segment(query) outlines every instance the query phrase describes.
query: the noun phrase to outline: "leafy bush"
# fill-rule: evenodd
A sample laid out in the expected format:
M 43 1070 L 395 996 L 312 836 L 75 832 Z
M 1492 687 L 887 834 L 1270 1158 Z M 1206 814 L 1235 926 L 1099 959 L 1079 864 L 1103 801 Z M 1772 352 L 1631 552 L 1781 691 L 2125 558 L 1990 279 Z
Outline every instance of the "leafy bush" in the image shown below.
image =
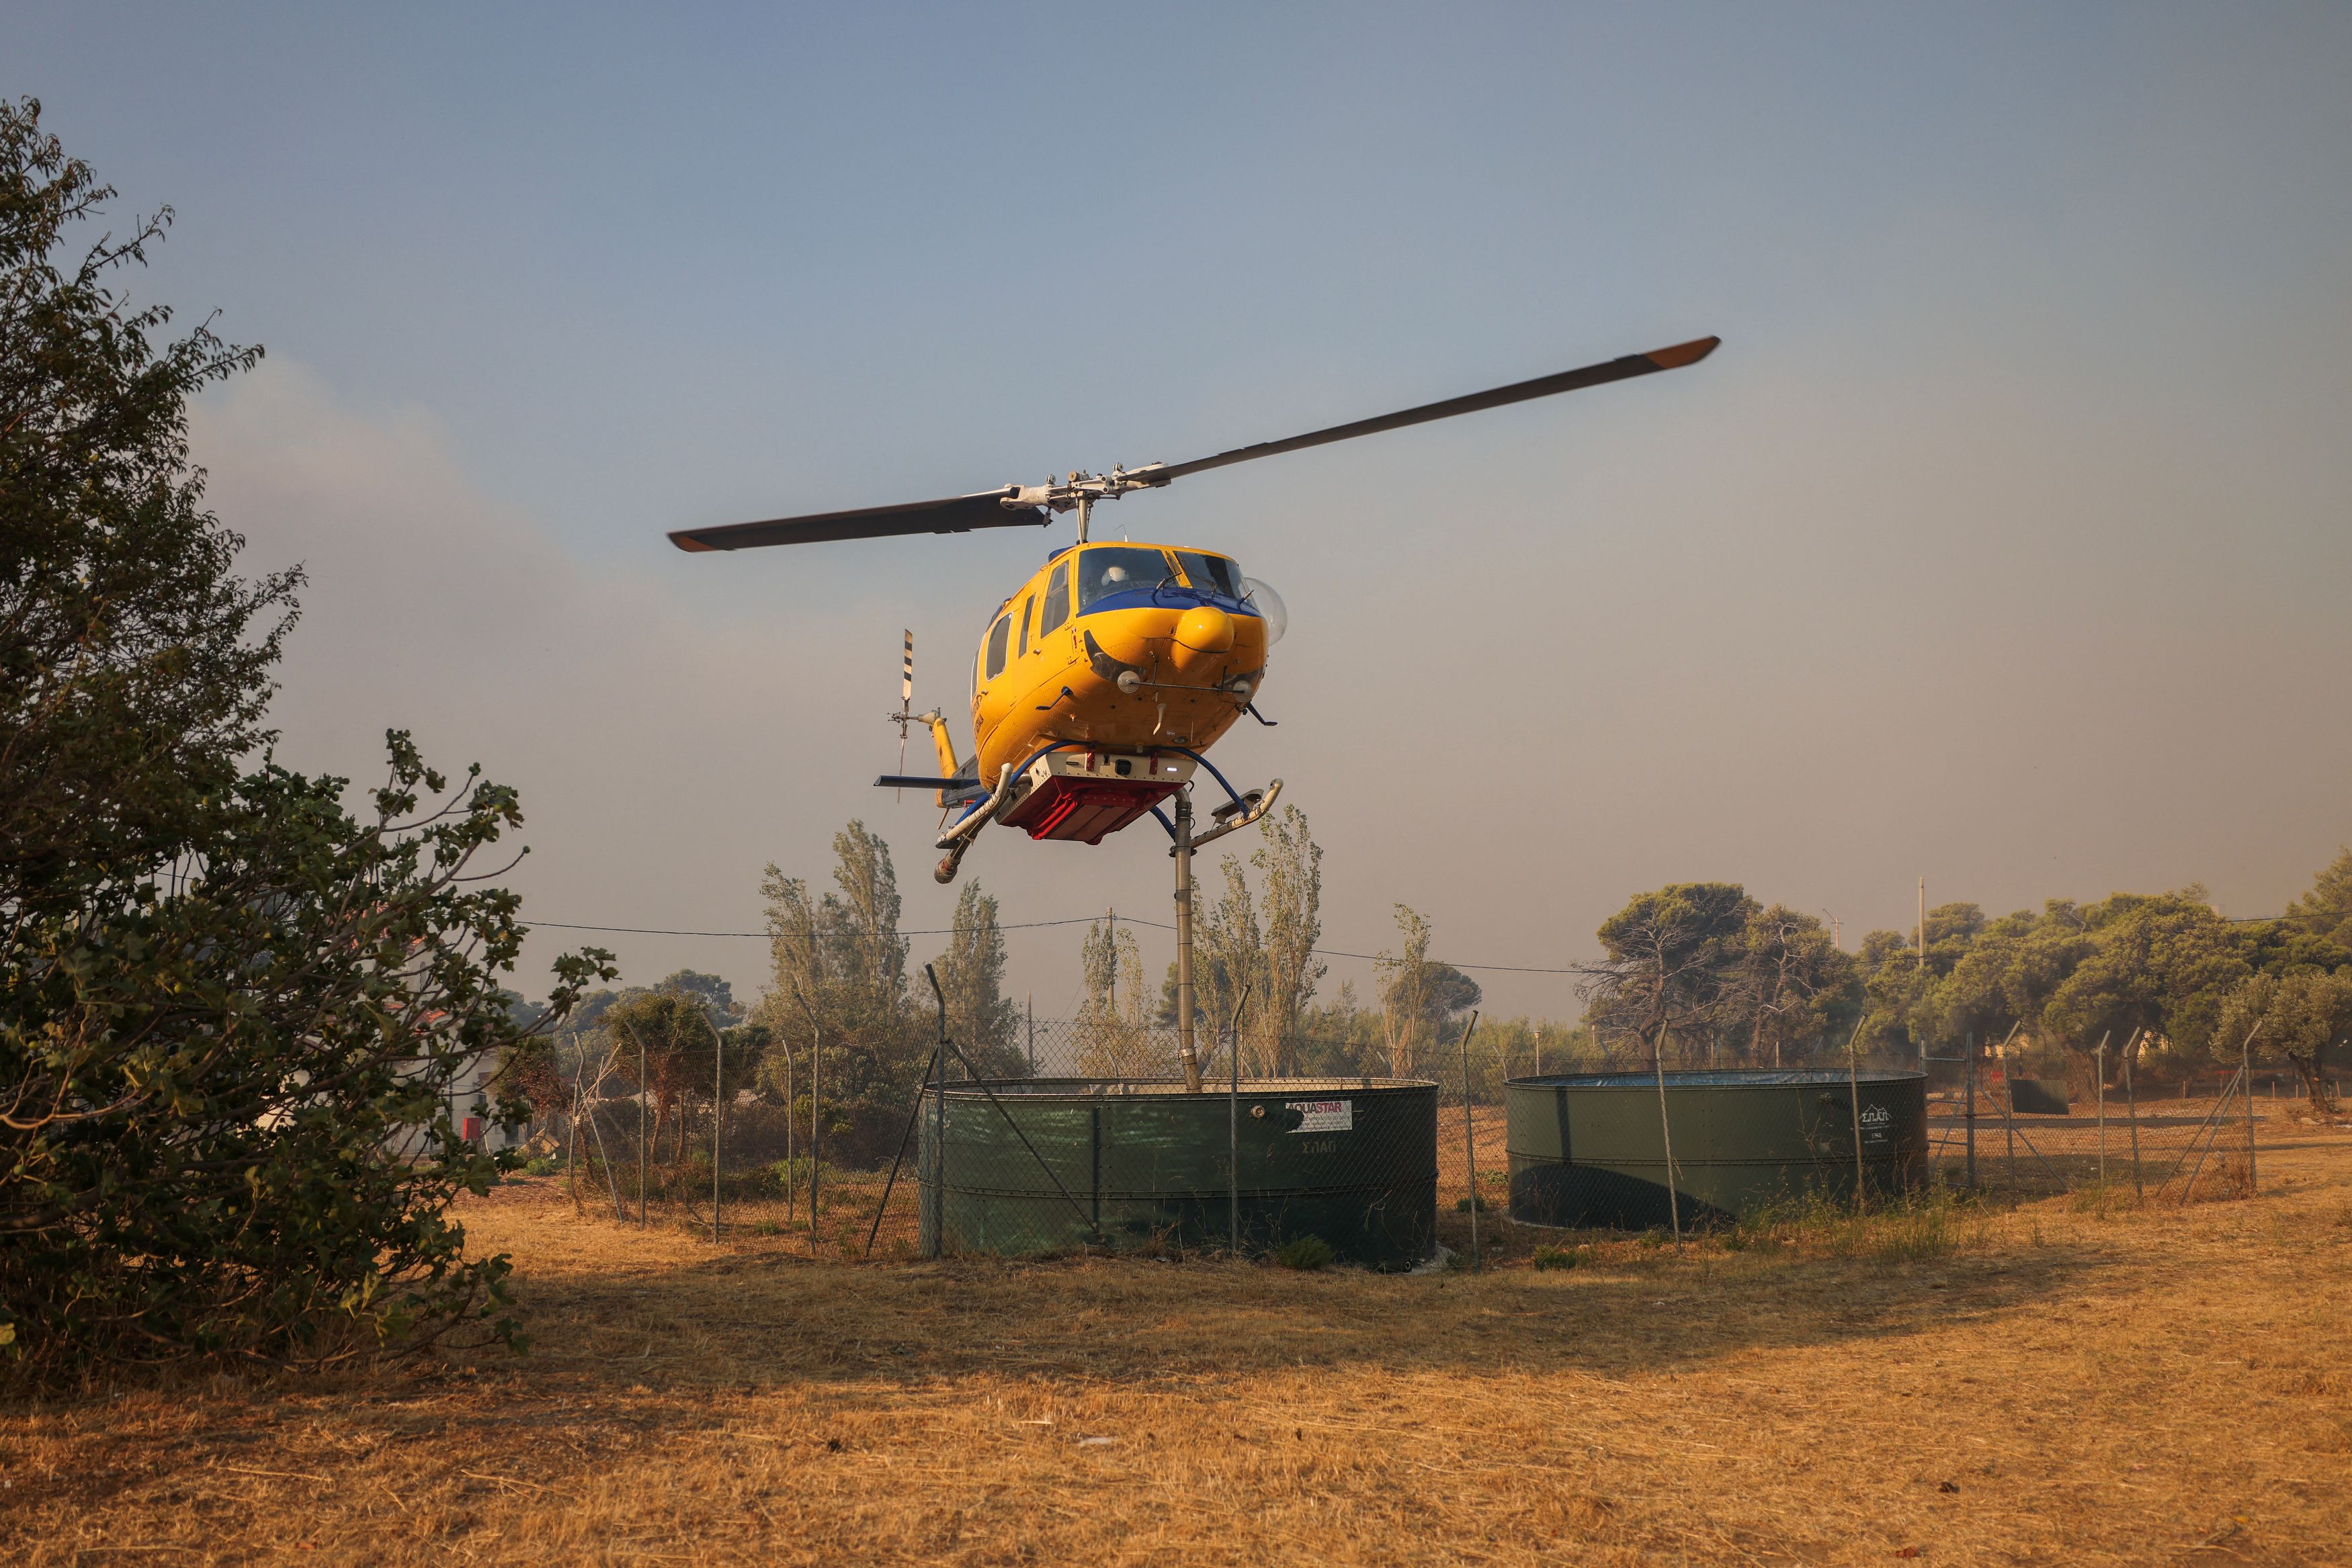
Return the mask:
M 1532 1255 L 1532 1266 L 1538 1270 L 1554 1270 L 1573 1269 L 1591 1260 L 1591 1248 L 1581 1246 L 1568 1248 L 1538 1244 Z
M 1328 1267 L 1336 1259 L 1336 1249 L 1319 1237 L 1309 1235 L 1295 1239 L 1276 1250 L 1273 1256 L 1276 1262 L 1284 1268 L 1302 1271 L 1318 1271 Z
M 0 103 L 0 1354 L 37 1379 L 99 1361 L 152 1363 L 196 1354 L 317 1363 L 382 1345 L 423 1343 L 463 1322 L 512 1342 L 502 1259 L 468 1260 L 446 1208 L 459 1191 L 486 1192 L 500 1166 L 453 1126 L 453 1100 L 538 1047 L 494 977 L 511 970 L 524 936 L 516 895 L 486 884 L 478 860 L 521 821 L 515 794 L 470 774 L 452 789 L 400 733 L 388 736 L 389 774 L 363 821 L 343 810 L 344 780 L 240 767 L 272 737 L 260 727 L 296 577 L 243 582 L 230 570 L 241 542 L 205 510 L 185 440 L 187 398 L 258 358 L 199 330 L 158 349 L 166 310 L 129 311 L 106 285 L 163 233 L 161 217 L 60 266 L 65 232 L 111 195 L 38 128 L 37 103 Z M 565 956 L 542 1028 L 561 1018 L 603 959 Z M 520 1104 L 493 1086 L 498 1120 L 519 1120 Z

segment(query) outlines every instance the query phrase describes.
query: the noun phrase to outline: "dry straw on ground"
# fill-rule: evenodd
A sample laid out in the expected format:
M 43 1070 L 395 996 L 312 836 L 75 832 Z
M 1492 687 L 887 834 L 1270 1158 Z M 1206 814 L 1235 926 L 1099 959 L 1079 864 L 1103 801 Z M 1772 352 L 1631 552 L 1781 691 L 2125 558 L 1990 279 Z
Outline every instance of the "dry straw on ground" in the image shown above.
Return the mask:
M 2180 1209 L 2135 1208 L 2126 1195 L 2048 1201 L 1955 1228 L 1942 1241 L 1856 1232 L 1816 1243 L 1800 1225 L 1769 1246 L 1600 1244 L 1568 1266 L 1392 1278 L 1192 1261 L 823 1265 L 796 1260 L 785 1242 L 751 1238 L 722 1250 L 677 1229 L 643 1234 L 575 1213 L 550 1182 L 509 1186 L 465 1214 L 478 1247 L 512 1251 L 538 1344 L 530 1357 L 166 1390 L 128 1389 L 0 1413 L 0 1560 L 32 1564 L 298 1561 L 369 1563 L 2341 1563 L 2351 1560 L 2352 1137 L 2306 1129 L 2263 1153 L 2263 1196 Z

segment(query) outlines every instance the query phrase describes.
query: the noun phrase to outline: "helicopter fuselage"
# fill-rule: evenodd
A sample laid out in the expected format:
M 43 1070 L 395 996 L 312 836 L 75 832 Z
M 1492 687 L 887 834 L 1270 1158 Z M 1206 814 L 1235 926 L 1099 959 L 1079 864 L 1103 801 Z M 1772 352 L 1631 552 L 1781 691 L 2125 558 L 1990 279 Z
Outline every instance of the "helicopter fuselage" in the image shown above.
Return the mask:
M 1191 758 L 1220 738 L 1248 707 L 1265 678 L 1270 624 L 1261 601 L 1266 591 L 1244 579 L 1230 556 L 1182 547 L 1108 541 L 1065 548 L 998 608 L 975 655 L 972 713 L 976 764 L 958 770 L 988 789 L 1008 765 L 1018 772 L 1021 799 L 1002 819 L 1037 836 L 1092 841 L 1132 821 L 1192 775 Z

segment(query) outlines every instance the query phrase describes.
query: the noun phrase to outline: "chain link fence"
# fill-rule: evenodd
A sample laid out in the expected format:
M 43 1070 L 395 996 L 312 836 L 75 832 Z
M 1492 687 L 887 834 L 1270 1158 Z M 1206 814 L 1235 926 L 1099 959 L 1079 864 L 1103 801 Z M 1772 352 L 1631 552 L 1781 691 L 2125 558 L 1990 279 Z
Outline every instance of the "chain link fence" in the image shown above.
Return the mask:
M 2259 1185 L 2260 1143 L 2296 1102 L 2279 1099 L 2279 1084 L 2243 1069 L 2157 1085 L 2137 1084 L 2127 1074 L 2108 1084 L 2098 1072 L 2071 1080 L 2018 1075 L 1993 1060 L 1930 1056 L 1929 1157 L 1934 1178 L 1955 1189 L 2029 1197 L 2099 1189 L 2130 1194 L 2135 1199 L 2176 1202 L 2251 1195 Z
M 580 1207 L 634 1223 L 709 1229 L 715 1218 L 726 1236 L 774 1239 L 812 1257 L 845 1261 L 962 1250 L 1033 1255 L 1076 1249 L 1228 1250 L 1256 1257 L 1298 1244 L 1311 1261 L 1318 1241 L 1336 1260 L 1390 1269 L 1420 1265 L 1467 1232 L 1474 1145 L 1483 1203 L 1499 1210 L 1506 1197 L 1499 1062 L 1474 1061 L 1468 1106 L 1460 1059 L 1399 1076 L 1370 1061 L 1365 1071 L 1269 1079 L 1236 1063 L 1230 1030 L 1199 1030 L 1202 1092 L 1187 1092 L 1176 1030 L 1131 1019 L 1024 1019 L 1014 1042 L 1027 1076 L 977 1079 L 954 1044 L 924 1081 L 877 1155 L 843 1160 L 840 1130 L 819 1094 L 787 1108 L 745 1092 L 666 1107 L 644 1105 L 626 1083 L 601 1097 L 583 1088 L 569 1113 L 544 1117 L 526 1135 L 527 1169 L 562 1176 Z
M 1015 1042 L 1026 1075 L 977 1080 L 954 1047 L 919 1092 L 909 1090 L 896 1126 L 852 1160 L 820 1094 L 788 1108 L 746 1092 L 667 1106 L 643 1106 L 633 1093 L 582 1101 L 531 1128 L 525 1152 L 536 1172 L 562 1175 L 579 1205 L 622 1219 L 773 1240 L 812 1257 L 841 1261 L 965 1251 L 1034 1255 L 1077 1249 L 1274 1252 L 1313 1238 L 1338 1257 L 1384 1268 L 1472 1261 L 1514 1243 L 1504 1083 L 1512 1076 L 1580 1063 L 1508 1059 L 1475 1031 L 1424 1049 L 1399 1073 L 1384 1060 L 1358 1071 L 1276 1080 L 1237 1071 L 1229 1030 L 1199 1032 L 1203 1092 L 1185 1092 L 1176 1030 L 1152 1021 L 1024 1019 Z M 2241 1072 L 2162 1084 L 2066 1082 L 2005 1074 L 1990 1058 L 1913 1057 L 1928 1072 L 1924 1179 L 1952 1190 L 2021 1198 L 2099 1189 L 2158 1203 L 2243 1196 L 2256 1188 L 2262 1144 L 2283 1134 L 2300 1103 L 2293 1084 Z

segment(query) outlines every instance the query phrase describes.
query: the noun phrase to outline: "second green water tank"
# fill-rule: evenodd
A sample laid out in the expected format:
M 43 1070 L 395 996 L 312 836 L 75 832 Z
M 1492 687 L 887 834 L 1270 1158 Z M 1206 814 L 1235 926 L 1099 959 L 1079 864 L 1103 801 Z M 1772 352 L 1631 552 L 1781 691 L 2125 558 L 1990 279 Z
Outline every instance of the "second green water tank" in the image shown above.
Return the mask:
M 1856 1131 L 1860 1128 L 1860 1180 L 1873 1195 L 1893 1194 L 1916 1182 L 1925 1169 L 1926 1079 L 1917 1071 L 1822 1070 L 1670 1070 L 1660 1079 L 1652 1071 L 1566 1074 L 1513 1079 L 1506 1086 L 1511 1218 L 1521 1222 L 1568 1228 L 1664 1228 L 1675 1216 L 1668 1198 L 1666 1134 L 1671 1134 L 1675 1207 L 1685 1228 L 1734 1220 L 1765 1205 L 1816 1192 L 1850 1200 L 1857 1179 Z

